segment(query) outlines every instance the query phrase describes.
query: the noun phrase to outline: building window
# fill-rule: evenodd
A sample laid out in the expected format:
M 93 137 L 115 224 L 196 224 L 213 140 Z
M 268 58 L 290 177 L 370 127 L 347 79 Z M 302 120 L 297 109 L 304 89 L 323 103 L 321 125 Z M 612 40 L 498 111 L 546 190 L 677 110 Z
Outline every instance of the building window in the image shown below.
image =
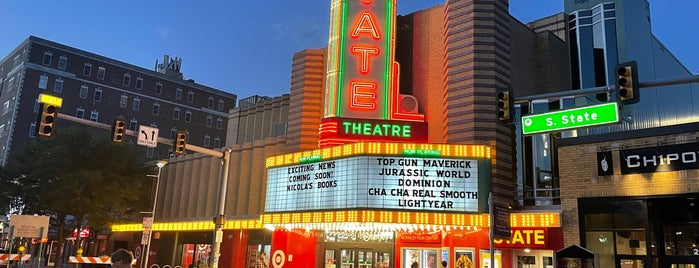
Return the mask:
M 146 157 L 149 158 L 153 158 L 154 152 L 154 148 L 150 147 L 147 147 L 146 150 Z
M 191 122 L 192 116 L 192 112 L 188 110 L 188 111 L 185 112 L 185 121 L 187 122 Z
M 171 127 L 170 135 L 170 139 L 175 139 L 176 134 L 177 130 L 174 126 L 172 129 Z
M 93 98 L 93 101 L 97 102 L 101 102 L 102 96 L 102 90 L 99 88 L 95 89 L 95 90 Z
M 52 53 L 48 51 L 46 51 L 45 53 L 44 51 L 43 61 L 43 65 L 45 65 L 49 66 L 51 63 L 52 57 Z
M 93 110 L 92 112 L 91 110 L 90 120 L 93 121 L 97 122 L 99 118 L 99 112 L 95 110 Z
M 173 115 L 172 113 L 173 117 L 172 118 L 176 120 L 179 120 L 180 116 L 180 109 L 179 107 L 175 107 L 173 110 Z
M 5 124 L 1 124 L 3 125 L 0 125 L 0 138 L 1 138 L 6 136 L 5 129 Z
M 89 76 L 91 75 L 92 65 L 89 63 L 85 63 L 83 69 L 83 75 L 85 76 Z
M 130 84 L 131 79 L 131 75 L 127 73 L 128 74 L 124 74 L 123 81 L 123 85 L 125 86 L 129 86 Z
M 62 56 L 59 57 L 58 65 L 58 69 L 63 70 L 65 70 L 67 65 L 67 57 L 62 55 Z
M 2 111 L 2 115 L 4 115 L 8 113 L 10 109 L 10 100 L 7 100 L 7 101 L 3 103 Z
M 88 92 L 88 86 L 86 85 L 82 85 L 80 89 L 79 96 L 80 98 L 85 99 L 87 98 Z
M 218 110 L 220 111 L 224 111 L 224 100 L 220 99 L 218 102 Z
M 133 100 L 132 106 L 132 110 L 137 111 L 141 110 L 140 109 L 140 99 L 136 97 Z
M 187 100 L 188 103 L 193 103 L 194 99 L 194 93 L 193 91 L 189 91 L 188 93 Z
M 48 75 L 44 74 L 43 73 L 40 77 L 38 87 L 41 89 L 46 89 L 47 87 L 48 79 Z
M 211 127 L 213 122 L 213 119 L 211 115 L 207 115 L 206 122 L 206 127 Z
M 136 119 L 131 119 L 129 123 L 129 125 L 128 129 L 133 131 L 137 131 L 136 130 L 138 123 Z
M 221 139 L 218 137 L 217 136 L 214 140 L 214 146 L 212 147 L 216 148 L 220 148 L 221 147 L 220 143 L 221 145 Z
M 136 83 L 135 85 L 136 89 L 142 89 L 143 82 L 143 78 L 141 77 L 137 77 Z
M 181 88 L 177 88 L 176 90 L 175 99 L 177 100 L 181 100 L 182 98 L 182 96 L 183 92 Z
M 215 99 L 213 97 L 209 97 L 208 102 L 208 108 L 214 109 L 212 108 L 214 108 Z
M 75 116 L 78 118 L 84 119 L 85 114 L 85 110 L 82 108 L 78 108 L 77 107 Z
M 106 72 L 106 68 L 104 67 L 98 67 L 97 79 L 104 80 L 104 79 Z
M 33 111 L 36 113 L 38 113 L 40 108 L 41 103 L 40 105 L 39 100 L 38 98 L 35 100 L 34 107 Z
M 204 146 L 206 147 L 210 147 L 210 136 L 207 134 L 204 138 Z
M 22 62 L 21 54 L 20 54 L 16 56 L 15 57 L 13 60 L 13 69 L 19 66 Z
M 119 104 L 121 108 L 126 108 L 127 106 L 128 100 L 128 96 L 124 94 L 125 95 L 121 95 L 120 99 L 120 103 Z
M 217 117 L 216 128 L 217 129 L 222 129 L 222 127 L 223 119 L 219 117 L 218 119 Z
M 152 109 L 152 113 L 153 115 L 157 115 L 159 114 L 160 104 L 158 103 L 154 103 Z
M 9 91 L 13 90 L 14 86 L 14 82 L 15 78 L 13 77 L 12 76 L 9 80 L 8 84 L 7 91 Z
M 33 122 L 30 124 L 29 131 L 29 135 L 27 136 L 31 137 L 35 137 L 36 133 L 36 124 L 37 123 Z
M 64 82 L 62 78 L 58 77 L 60 78 L 56 78 L 54 86 L 54 92 L 61 93 L 62 91 L 63 86 Z
M 157 82 L 155 86 L 155 94 L 157 95 L 161 95 L 162 93 L 162 84 L 161 82 Z

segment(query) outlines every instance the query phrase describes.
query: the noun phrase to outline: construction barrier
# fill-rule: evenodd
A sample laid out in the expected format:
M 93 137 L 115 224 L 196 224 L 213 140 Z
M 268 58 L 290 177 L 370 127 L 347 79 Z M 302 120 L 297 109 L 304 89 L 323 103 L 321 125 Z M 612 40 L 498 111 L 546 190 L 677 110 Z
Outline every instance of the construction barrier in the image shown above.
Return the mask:
M 97 264 L 111 264 L 110 257 L 108 256 L 93 257 L 73 256 L 69 256 L 69 258 L 68 262 L 71 263 L 78 263 Z M 136 263 L 137 259 L 133 259 L 132 265 Z
M 73 256 L 69 256 L 69 258 L 68 262 L 71 263 L 78 263 L 97 264 L 111 264 L 110 258 L 109 256 L 93 257 Z
M 31 259 L 31 255 L 29 254 L 0 254 L 0 261 L 19 261 L 21 257 L 22 262 L 23 261 L 28 261 Z

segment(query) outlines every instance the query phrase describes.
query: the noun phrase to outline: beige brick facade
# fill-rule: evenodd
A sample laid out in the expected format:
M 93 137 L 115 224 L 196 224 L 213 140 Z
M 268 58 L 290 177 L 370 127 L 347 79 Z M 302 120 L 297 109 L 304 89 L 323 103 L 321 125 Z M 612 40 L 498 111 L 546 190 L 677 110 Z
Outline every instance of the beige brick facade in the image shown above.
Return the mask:
M 619 141 L 613 141 L 566 146 L 559 147 L 559 167 L 563 234 L 565 245 L 580 244 L 578 198 L 603 197 L 643 197 L 647 196 L 694 193 L 699 192 L 699 170 L 686 170 L 666 172 L 621 175 L 619 148 L 629 149 L 653 147 L 653 146 L 696 142 L 697 132 L 674 135 L 657 136 Z M 612 151 L 613 157 L 612 161 L 615 175 L 607 176 L 597 176 L 597 152 Z

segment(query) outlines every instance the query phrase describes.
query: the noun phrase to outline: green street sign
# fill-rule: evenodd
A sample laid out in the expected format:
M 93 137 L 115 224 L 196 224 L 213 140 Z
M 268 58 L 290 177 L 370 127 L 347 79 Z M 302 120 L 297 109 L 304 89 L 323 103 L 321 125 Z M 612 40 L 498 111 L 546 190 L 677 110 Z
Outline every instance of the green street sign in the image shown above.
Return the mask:
M 620 119 L 619 115 L 618 104 L 614 102 L 597 105 L 577 108 L 539 114 L 526 116 L 522 116 L 522 130 L 524 135 L 557 131 L 608 124 L 613 123 L 618 123 Z

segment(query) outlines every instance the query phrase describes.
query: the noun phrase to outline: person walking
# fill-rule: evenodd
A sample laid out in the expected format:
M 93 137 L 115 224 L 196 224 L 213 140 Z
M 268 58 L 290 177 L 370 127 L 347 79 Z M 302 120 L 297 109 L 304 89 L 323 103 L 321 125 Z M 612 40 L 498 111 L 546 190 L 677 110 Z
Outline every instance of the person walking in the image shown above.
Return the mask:
M 129 251 L 125 249 L 119 249 L 117 250 L 111 254 L 110 258 L 111 266 L 113 268 L 131 268 L 134 259 L 133 254 Z

